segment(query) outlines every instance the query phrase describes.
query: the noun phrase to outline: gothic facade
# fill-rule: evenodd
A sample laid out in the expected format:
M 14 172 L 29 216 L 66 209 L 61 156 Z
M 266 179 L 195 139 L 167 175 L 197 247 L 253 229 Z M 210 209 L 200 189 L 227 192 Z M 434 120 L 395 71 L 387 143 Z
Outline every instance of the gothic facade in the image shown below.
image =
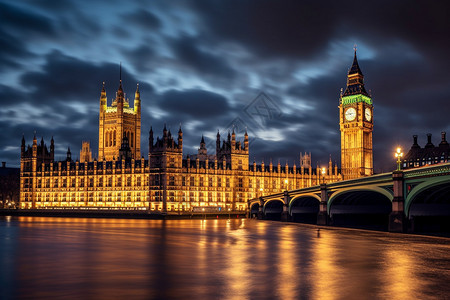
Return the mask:
M 133 110 L 129 107 L 120 80 L 119 88 L 111 106 L 107 106 L 106 90 L 103 84 L 100 99 L 99 134 L 98 159 L 92 159 L 88 143 L 84 143 L 80 155 L 80 160 L 73 160 L 69 149 L 65 161 L 54 161 L 54 142 L 52 138 L 49 150 L 42 139 L 39 145 L 35 136 L 31 146 L 26 147 L 24 138 L 22 138 L 20 179 L 21 199 L 20 208 L 25 209 L 41 208 L 116 209 L 135 209 L 153 211 L 233 211 L 246 210 L 248 200 L 264 195 L 317 185 L 323 182 L 335 182 L 343 179 L 337 167 L 330 160 L 327 167 L 311 167 L 310 155 L 301 156 L 301 165 L 264 164 L 249 163 L 249 136 L 245 133 L 243 142 L 237 139 L 235 132 L 229 133 L 225 139 L 221 139 L 221 133 L 217 133 L 215 154 L 208 154 L 203 136 L 197 154 L 183 156 L 183 133 L 181 127 L 175 137 L 165 126 L 160 137 L 154 138 L 154 131 L 150 128 L 148 144 L 149 149 L 148 158 L 140 157 L 140 114 L 141 108 L 139 88 L 136 90 Z
M 364 85 L 364 77 L 359 66 L 355 50 L 353 63 L 348 73 L 347 80 L 347 86 L 344 92 L 341 91 L 340 101 L 339 105 L 340 113 L 341 149 L 341 161 L 342 175 L 345 180 L 350 179 L 373 175 L 373 151 L 372 142 L 373 120 L 373 106 L 371 96 L 367 92 Z

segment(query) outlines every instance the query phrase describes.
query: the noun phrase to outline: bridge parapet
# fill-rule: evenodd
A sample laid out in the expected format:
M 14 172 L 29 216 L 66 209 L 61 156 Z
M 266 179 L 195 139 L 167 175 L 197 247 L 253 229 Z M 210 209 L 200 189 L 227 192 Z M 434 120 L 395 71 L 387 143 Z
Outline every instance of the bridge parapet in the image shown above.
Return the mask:
M 408 178 L 426 177 L 439 175 L 443 175 L 450 174 L 450 163 L 446 163 L 444 164 L 434 165 L 423 167 L 416 169 L 412 169 L 406 170 L 404 171 L 405 175 L 405 178 L 410 179 Z

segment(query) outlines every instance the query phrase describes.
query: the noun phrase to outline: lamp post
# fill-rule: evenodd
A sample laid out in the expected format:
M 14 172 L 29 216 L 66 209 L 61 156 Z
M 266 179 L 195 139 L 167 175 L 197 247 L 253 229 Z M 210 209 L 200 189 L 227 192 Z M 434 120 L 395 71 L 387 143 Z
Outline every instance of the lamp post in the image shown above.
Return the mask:
M 396 149 L 395 156 L 397 159 L 397 171 L 400 171 L 401 169 L 401 159 L 403 155 L 402 151 L 401 153 L 401 148 L 399 147 Z
M 325 184 L 326 183 L 325 180 L 326 169 L 327 168 L 323 167 L 322 166 L 321 173 L 323 177 L 323 183 Z
M 285 190 L 288 190 L 288 179 L 286 179 L 284 180 L 285 186 Z

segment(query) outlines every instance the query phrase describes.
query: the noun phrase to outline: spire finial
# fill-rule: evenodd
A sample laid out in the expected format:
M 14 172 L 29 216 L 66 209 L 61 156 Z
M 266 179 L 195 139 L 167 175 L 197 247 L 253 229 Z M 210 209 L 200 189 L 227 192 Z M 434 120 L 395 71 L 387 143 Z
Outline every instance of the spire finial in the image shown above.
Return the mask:
M 120 63 L 120 69 L 119 73 L 120 79 L 119 77 L 121 83 L 122 80 L 121 77 L 121 61 Z
M 353 48 L 356 55 L 357 49 L 357 44 L 355 43 Z

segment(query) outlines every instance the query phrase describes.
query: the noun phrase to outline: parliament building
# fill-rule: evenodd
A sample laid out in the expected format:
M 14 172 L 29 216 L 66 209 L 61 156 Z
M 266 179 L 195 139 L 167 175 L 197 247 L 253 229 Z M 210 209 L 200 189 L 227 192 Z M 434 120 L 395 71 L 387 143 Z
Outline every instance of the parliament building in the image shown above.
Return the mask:
M 136 90 L 132 109 L 122 87 L 121 79 L 115 97 L 109 107 L 104 83 L 101 91 L 99 120 L 98 157 L 94 160 L 88 142 L 83 142 L 79 159 L 74 160 L 69 149 L 65 161 L 55 161 L 55 148 L 53 137 L 48 148 L 43 139 L 38 143 L 35 136 L 31 145 L 27 145 L 22 137 L 20 179 L 20 209 L 46 208 L 109 209 L 131 209 L 166 212 L 235 211 L 247 210 L 248 200 L 265 195 L 327 183 L 369 175 L 373 174 L 372 155 L 372 100 L 364 88 L 363 76 L 358 65 L 355 51 L 353 64 L 348 74 L 346 91 L 340 97 L 340 116 L 342 171 L 330 160 L 326 167 L 312 167 L 310 153 L 300 157 L 300 165 L 254 163 L 249 163 L 249 137 L 246 131 L 241 142 L 234 132 L 228 132 L 225 139 L 217 132 L 215 154 L 211 155 L 202 136 L 197 154 L 183 156 L 183 132 L 181 126 L 175 135 L 164 126 L 161 136 L 156 136 L 150 127 L 148 139 L 148 157 L 141 156 L 141 103 L 139 85 Z

